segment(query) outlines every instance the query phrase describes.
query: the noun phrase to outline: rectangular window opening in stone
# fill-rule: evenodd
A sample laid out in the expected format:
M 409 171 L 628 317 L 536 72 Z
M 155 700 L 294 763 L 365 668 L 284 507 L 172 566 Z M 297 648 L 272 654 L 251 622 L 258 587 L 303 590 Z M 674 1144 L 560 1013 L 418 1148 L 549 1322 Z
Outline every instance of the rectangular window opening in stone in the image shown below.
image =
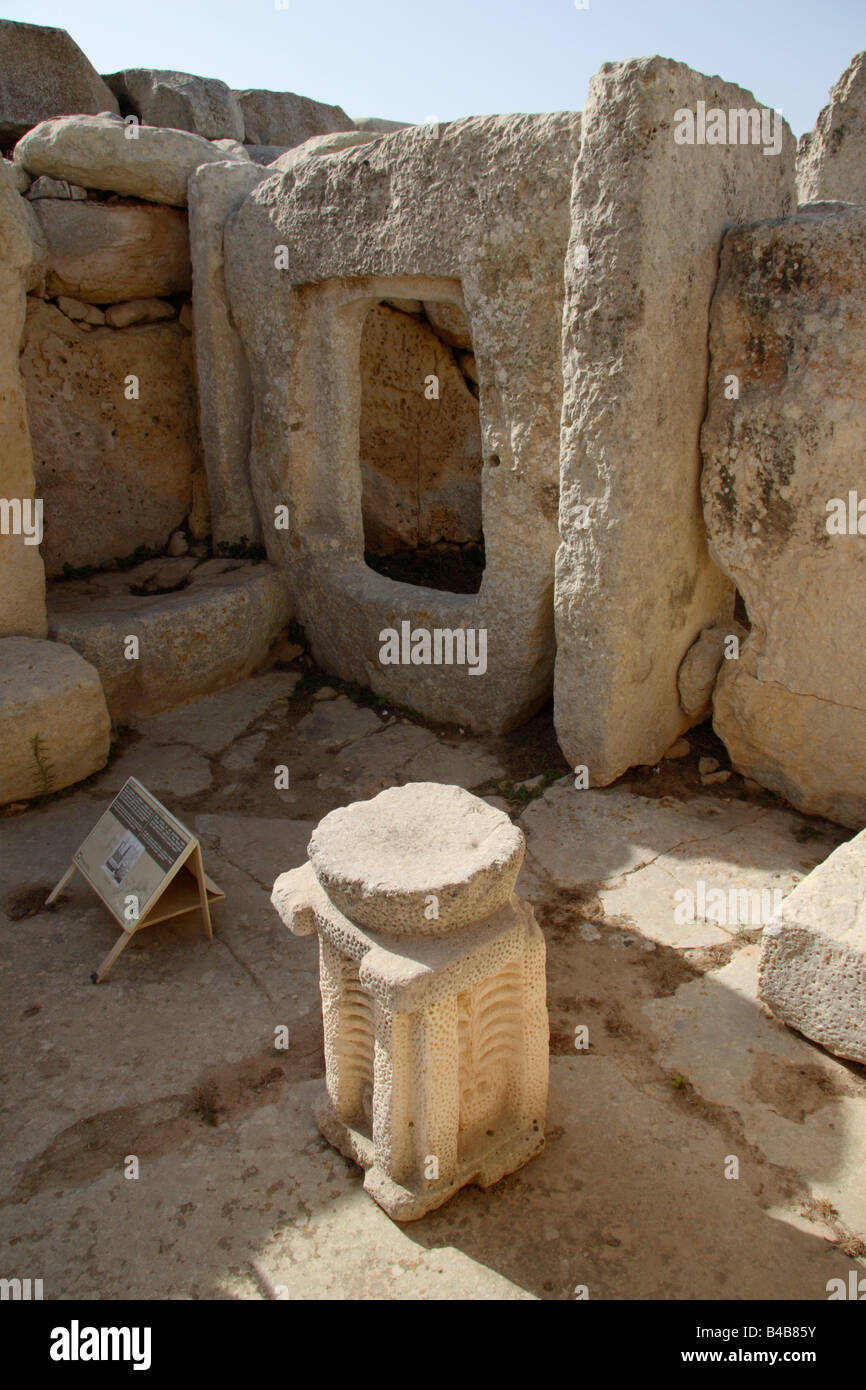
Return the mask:
M 477 368 L 468 325 L 461 307 L 452 303 L 392 298 L 371 306 L 364 323 L 360 349 L 361 395 L 359 454 L 361 472 L 365 557 L 366 565 L 393 580 L 463 594 L 478 593 L 485 565 L 481 491 L 482 455 Z

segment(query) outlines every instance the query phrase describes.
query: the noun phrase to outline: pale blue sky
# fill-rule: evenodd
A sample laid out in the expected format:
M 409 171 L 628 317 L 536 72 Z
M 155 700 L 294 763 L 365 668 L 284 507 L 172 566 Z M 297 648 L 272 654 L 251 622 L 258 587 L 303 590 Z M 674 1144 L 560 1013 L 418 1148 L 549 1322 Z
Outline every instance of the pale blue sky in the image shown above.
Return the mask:
M 812 126 L 829 90 L 855 52 L 866 48 L 866 0 L 589 0 L 588 10 L 577 10 L 573 0 L 298 0 L 281 9 L 271 0 L 5 0 L 1 16 L 67 28 L 101 73 L 132 66 L 168 68 L 222 78 L 235 88 L 258 87 L 294 91 L 343 106 L 352 117 L 374 115 L 417 121 L 491 113 L 582 108 L 590 77 L 603 61 L 660 53 L 750 88 L 762 104 L 780 108 L 798 135 Z

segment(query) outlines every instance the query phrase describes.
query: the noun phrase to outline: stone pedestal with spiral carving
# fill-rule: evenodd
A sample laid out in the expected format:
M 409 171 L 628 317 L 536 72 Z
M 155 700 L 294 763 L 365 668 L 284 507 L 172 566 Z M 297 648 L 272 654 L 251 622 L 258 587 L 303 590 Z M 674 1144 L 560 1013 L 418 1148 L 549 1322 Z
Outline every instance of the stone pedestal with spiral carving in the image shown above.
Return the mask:
M 271 901 L 294 934 L 318 933 L 326 1067 L 325 1088 L 315 1113 L 320 1128 L 330 1142 L 366 1170 L 365 1188 L 393 1219 L 404 1222 L 420 1218 L 470 1182 L 486 1188 L 531 1159 L 543 1146 L 548 1074 L 548 1039 L 544 941 L 530 908 L 513 893 L 524 851 L 523 835 L 504 814 L 458 787 L 416 782 L 326 815 L 310 839 L 310 863 L 277 879 Z

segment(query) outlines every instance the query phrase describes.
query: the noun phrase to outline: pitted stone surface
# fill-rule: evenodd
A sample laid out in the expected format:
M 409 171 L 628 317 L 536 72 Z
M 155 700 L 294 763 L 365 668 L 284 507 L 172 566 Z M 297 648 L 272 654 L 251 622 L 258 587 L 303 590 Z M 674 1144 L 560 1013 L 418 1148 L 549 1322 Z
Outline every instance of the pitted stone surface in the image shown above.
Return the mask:
M 376 932 L 439 935 L 471 923 L 504 906 L 510 898 L 523 859 L 524 837 L 507 816 L 460 788 L 432 783 L 411 783 L 403 787 L 387 789 L 371 800 L 335 810 L 323 819 L 310 840 L 309 854 L 317 879 L 333 903 L 352 921 Z M 438 918 L 424 916 L 432 894 L 438 899 Z
M 866 819 L 866 646 L 851 637 L 866 617 L 866 550 L 856 505 L 862 486 L 862 444 L 866 423 L 863 381 L 866 368 L 866 208 L 836 204 L 801 209 L 795 216 L 731 230 L 724 239 L 711 317 L 708 405 L 702 432 L 704 509 L 710 554 L 743 595 L 752 630 L 738 660 L 723 662 L 714 691 L 714 729 L 727 747 L 734 770 L 777 792 L 802 811 L 824 815 L 858 831 Z M 739 376 L 739 400 L 726 399 L 726 381 L 731 371 Z M 831 498 L 845 513 L 844 528 L 830 512 Z
M 820 113 L 815 128 L 801 136 L 797 157 L 797 170 L 800 200 L 804 203 L 822 200 L 840 200 L 857 203 L 866 203 L 866 52 L 860 52 L 853 57 L 848 67 L 830 91 L 830 102 Z
M 779 1018 L 834 1054 L 866 1064 L 866 830 L 837 849 L 796 887 L 783 904 L 779 919 L 764 929 L 759 979 L 761 996 Z
M 677 669 L 702 628 L 733 617 L 734 588 L 711 560 L 699 504 L 700 430 L 706 407 L 707 329 L 722 237 L 731 223 L 784 214 L 794 207 L 794 138 L 785 125 L 779 155 L 767 157 L 760 145 L 688 146 L 674 142 L 674 117 L 680 107 L 757 108 L 753 94 L 664 57 L 605 64 L 591 80 L 573 186 L 571 238 L 565 268 L 560 506 L 561 542 L 556 561 L 556 624 L 555 720 L 561 746 L 571 766 L 587 765 L 592 785 L 608 785 L 630 766 L 655 763 L 688 724 L 677 694 Z M 690 209 L 684 219 L 671 214 L 679 206 Z
M 83 52 L 64 29 L 0 19 L 0 137 L 4 146 L 46 118 L 73 112 L 119 111 L 116 99 Z
M 563 263 L 569 232 L 569 191 L 581 140 L 578 112 L 476 118 L 395 132 L 370 145 L 300 162 L 290 174 L 273 173 L 256 187 L 225 224 L 225 273 L 231 309 L 249 362 L 253 396 L 250 474 L 269 558 L 290 576 L 296 612 L 321 666 L 440 721 L 501 733 L 531 716 L 548 698 L 554 657 L 551 578 L 555 548 L 560 444 Z M 487 563 L 478 594 L 456 594 L 396 583 L 366 567 L 357 440 L 361 405 L 359 353 L 368 308 L 380 300 L 410 300 L 458 306 L 467 322 L 481 385 L 481 504 Z M 483 679 L 474 679 L 467 664 L 382 664 L 380 632 L 404 620 L 428 629 L 484 631 L 488 663 Z M 273 527 L 274 507 L 289 505 L 290 530 Z M 532 544 L 526 544 L 527 518 L 532 518 Z M 441 407 L 430 398 L 431 421 Z M 274 248 L 285 247 L 285 268 Z

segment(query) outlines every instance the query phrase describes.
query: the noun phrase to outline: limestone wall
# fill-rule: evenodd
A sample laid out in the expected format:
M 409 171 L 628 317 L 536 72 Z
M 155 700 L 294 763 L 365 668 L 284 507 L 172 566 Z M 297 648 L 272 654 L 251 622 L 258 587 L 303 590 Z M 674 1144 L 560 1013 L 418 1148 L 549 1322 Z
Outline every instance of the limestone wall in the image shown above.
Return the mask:
M 238 579 L 238 614 L 256 612 L 259 629 L 235 655 L 241 617 L 224 637 L 212 680 L 225 683 L 260 660 L 293 601 L 321 665 L 438 719 L 499 731 L 528 718 L 554 692 L 556 730 L 565 756 L 597 785 L 659 758 L 683 730 L 713 714 L 736 768 L 800 806 L 857 826 L 866 818 L 865 671 L 849 638 L 866 616 L 860 521 L 863 233 L 866 61 L 856 54 L 797 155 L 799 191 L 813 206 L 796 214 L 795 143 L 785 123 L 747 91 L 660 57 L 605 64 L 592 80 L 584 113 L 484 117 L 414 128 L 287 93 L 231 89 L 224 81 L 168 70 L 130 68 L 101 79 L 65 31 L 0 22 L 0 211 L 0 500 L 0 636 L 45 637 L 45 582 L 154 552 L 189 553 L 178 588 L 210 553 L 269 557 L 265 579 Z M 405 619 L 430 630 L 484 632 L 485 672 L 381 660 L 380 631 Z M 397 582 L 374 559 L 434 547 L 475 547 L 486 562 L 478 589 Z M 110 622 L 91 652 L 111 690 L 133 689 Z M 167 603 L 140 687 L 152 702 L 178 610 Z M 830 534 L 821 507 L 845 500 L 851 530 Z M 41 545 L 14 520 L 41 502 Z M 62 604 L 64 631 L 79 633 L 78 615 Z M 111 694 L 112 712 L 133 710 L 136 700 Z M 733 622 L 738 589 L 750 624 Z M 186 673 L 172 687 L 189 697 Z

